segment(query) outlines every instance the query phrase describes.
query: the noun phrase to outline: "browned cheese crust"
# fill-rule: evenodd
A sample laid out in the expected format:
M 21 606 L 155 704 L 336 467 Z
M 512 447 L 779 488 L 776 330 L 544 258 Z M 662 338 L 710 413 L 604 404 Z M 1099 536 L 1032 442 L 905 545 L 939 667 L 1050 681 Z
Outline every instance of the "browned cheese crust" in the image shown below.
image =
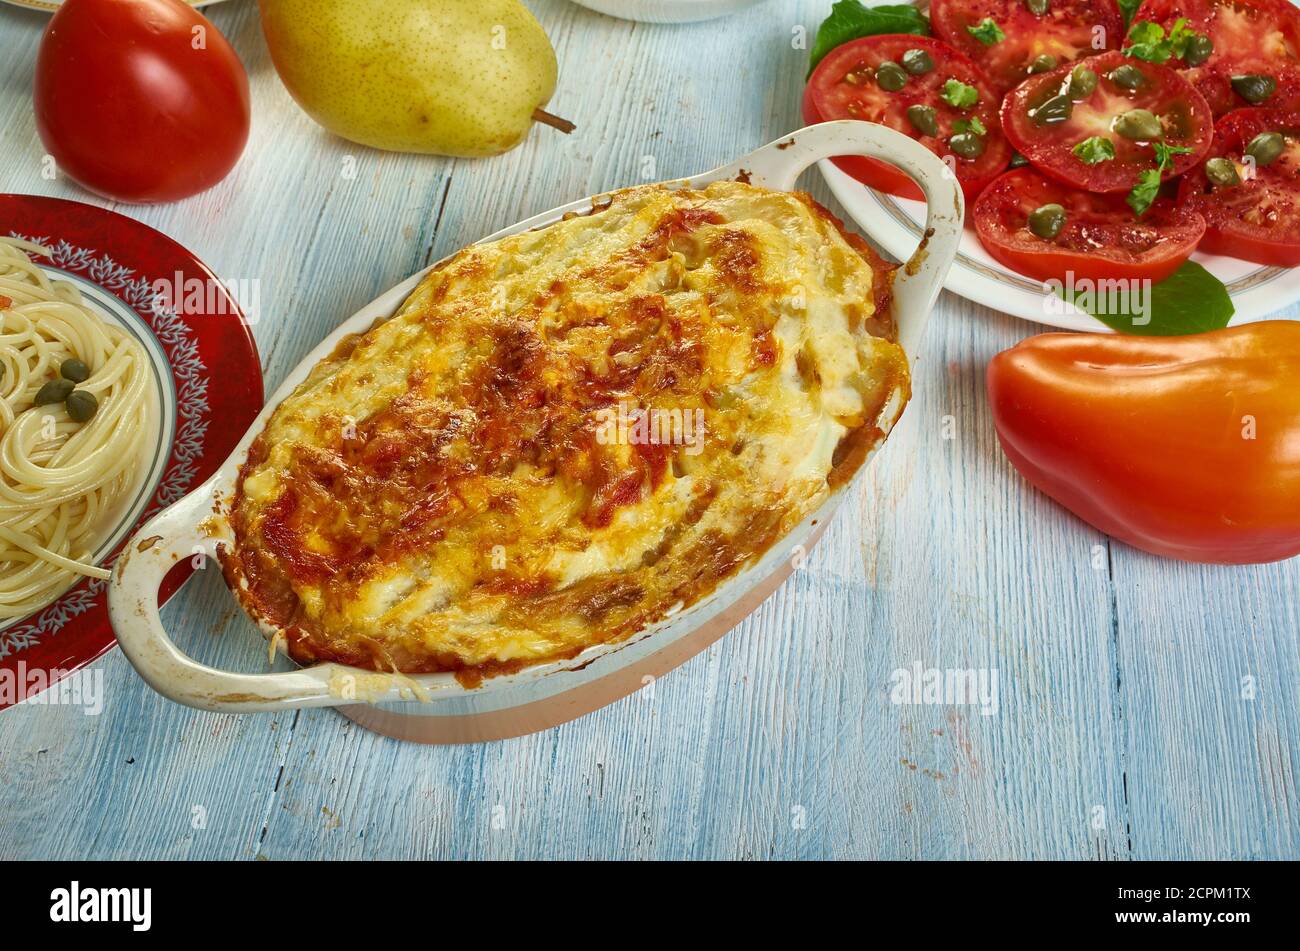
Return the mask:
M 302 664 L 330 660 L 379 671 L 458 671 L 465 681 L 579 653 L 590 645 L 623 638 L 703 597 L 767 550 L 852 475 L 897 417 L 910 394 L 907 362 L 896 342 L 889 301 L 892 270 L 809 197 L 724 181 L 697 191 L 650 186 L 615 193 L 589 214 L 462 251 L 433 270 L 393 318 L 342 344 L 279 406 L 251 448 L 230 511 L 235 543 L 222 553 L 226 577 L 251 612 L 285 631 L 291 656 Z

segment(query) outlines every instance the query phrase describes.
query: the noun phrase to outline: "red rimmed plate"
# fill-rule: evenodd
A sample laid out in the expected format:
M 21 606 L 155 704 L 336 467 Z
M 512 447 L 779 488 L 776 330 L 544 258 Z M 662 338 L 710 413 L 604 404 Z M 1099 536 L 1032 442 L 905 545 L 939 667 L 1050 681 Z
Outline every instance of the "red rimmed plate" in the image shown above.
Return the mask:
M 89 204 L 44 197 L 0 194 L 0 234 L 25 238 L 51 248 L 51 257 L 35 259 L 51 276 L 75 283 L 98 314 L 132 332 L 151 359 L 162 411 L 160 437 L 141 464 L 149 466 L 142 487 L 96 553 L 97 564 L 108 566 L 139 524 L 204 481 L 231 452 L 264 403 L 260 362 L 246 318 L 226 284 L 185 248 L 163 234 L 135 220 Z M 0 710 L 31 696 L 101 656 L 116 643 L 108 620 L 104 581 L 84 578 L 51 604 L 32 615 L 0 626 L 0 674 L 11 689 L 0 691 Z M 160 603 L 169 599 L 193 570 L 185 563 L 171 573 L 160 590 Z

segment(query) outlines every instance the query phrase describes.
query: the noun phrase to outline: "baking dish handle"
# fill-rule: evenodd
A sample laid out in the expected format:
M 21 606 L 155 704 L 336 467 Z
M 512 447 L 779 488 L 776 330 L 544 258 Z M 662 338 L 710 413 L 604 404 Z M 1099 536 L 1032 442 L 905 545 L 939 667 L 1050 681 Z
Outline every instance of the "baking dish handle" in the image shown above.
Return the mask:
M 114 566 L 108 598 L 111 623 L 124 654 L 152 689 L 177 702 L 209 711 L 246 713 L 312 706 L 330 706 L 351 702 L 330 688 L 342 677 L 358 672 L 331 663 L 291 672 L 245 674 L 223 671 L 200 664 L 179 650 L 162 625 L 157 594 L 165 575 L 182 559 L 199 558 L 205 570 L 219 570 L 203 526 L 212 512 L 211 484 L 206 484 L 151 519 L 131 539 Z
M 899 168 L 915 181 L 926 197 L 926 229 L 919 246 L 895 277 L 893 291 L 899 343 L 915 362 L 928 317 L 959 247 L 964 223 L 964 198 L 955 175 L 948 165 L 914 139 L 880 124 L 854 120 L 837 120 L 806 127 L 761 148 L 729 166 L 706 177 L 747 179 L 754 184 L 785 191 L 793 189 L 800 174 L 815 162 L 841 155 L 865 155 Z

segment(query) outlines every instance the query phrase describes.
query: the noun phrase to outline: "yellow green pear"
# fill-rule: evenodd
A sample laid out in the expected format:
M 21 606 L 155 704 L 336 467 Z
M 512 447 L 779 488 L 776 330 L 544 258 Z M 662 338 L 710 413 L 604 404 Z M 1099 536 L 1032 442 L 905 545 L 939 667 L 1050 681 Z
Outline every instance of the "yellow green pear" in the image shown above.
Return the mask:
M 292 97 L 320 124 L 344 138 L 379 149 L 461 156 L 496 155 L 517 146 L 530 131 L 534 111 L 550 100 L 558 71 L 555 53 L 539 23 L 517 0 L 259 0 L 262 25 L 275 67 Z

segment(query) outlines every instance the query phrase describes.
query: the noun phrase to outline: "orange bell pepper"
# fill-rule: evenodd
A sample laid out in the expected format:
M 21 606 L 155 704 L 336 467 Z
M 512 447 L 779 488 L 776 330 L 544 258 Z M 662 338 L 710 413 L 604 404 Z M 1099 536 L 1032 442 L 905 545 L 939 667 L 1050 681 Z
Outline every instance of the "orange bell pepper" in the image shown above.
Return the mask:
M 1273 561 L 1300 554 L 1300 321 L 1268 321 L 1191 336 L 1139 337 L 1104 334 L 1046 334 L 1033 337 L 994 357 L 988 368 L 987 387 L 996 428 L 1006 456 L 1031 483 L 1099 530 L 1148 552 L 1190 561 L 1240 564 Z

